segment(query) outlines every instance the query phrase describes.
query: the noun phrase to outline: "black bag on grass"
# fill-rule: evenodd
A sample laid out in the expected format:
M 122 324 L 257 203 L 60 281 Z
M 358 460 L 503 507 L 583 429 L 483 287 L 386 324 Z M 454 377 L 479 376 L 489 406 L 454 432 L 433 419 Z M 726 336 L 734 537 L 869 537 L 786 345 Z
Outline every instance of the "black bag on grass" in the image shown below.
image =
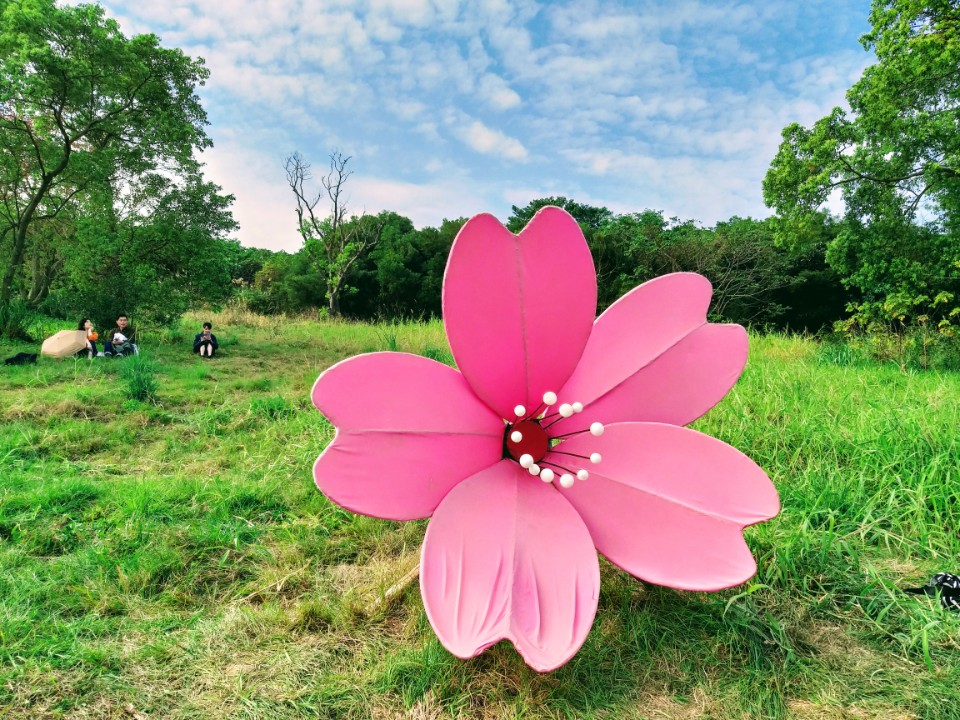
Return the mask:
M 4 365 L 18 365 L 35 364 L 37 361 L 37 353 L 32 353 L 21 352 L 13 356 L 4 360 Z

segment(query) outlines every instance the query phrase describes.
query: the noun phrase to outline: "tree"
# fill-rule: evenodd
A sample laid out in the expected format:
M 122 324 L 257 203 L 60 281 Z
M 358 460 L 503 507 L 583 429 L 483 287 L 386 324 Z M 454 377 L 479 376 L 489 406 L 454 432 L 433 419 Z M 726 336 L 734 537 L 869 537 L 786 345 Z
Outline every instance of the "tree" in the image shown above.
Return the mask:
M 842 281 L 840 273 L 826 261 L 827 251 L 843 228 L 843 223 L 827 212 L 810 214 L 800 234 L 786 234 L 781 218 L 774 216 L 764 220 L 776 249 L 785 255 L 787 285 L 773 292 L 773 299 L 784 308 L 784 312 L 772 323 L 782 329 L 803 330 L 814 332 L 831 329 L 838 319 L 842 318 L 848 305 L 856 299 Z M 786 237 L 789 242 L 779 242 Z
M 267 314 L 296 312 L 322 305 L 325 300 L 324 290 L 316 281 L 316 271 L 310 258 L 302 250 L 294 254 L 279 252 L 267 259 L 255 275 L 253 285 L 248 297 L 251 309 Z
M 602 223 L 595 231 L 591 231 L 588 240 L 597 273 L 598 285 L 598 310 L 602 311 L 639 283 L 651 278 L 656 274 L 649 261 L 667 225 L 661 213 L 647 210 L 639 213 L 629 213 L 605 218 Z
M 100 197 L 100 205 L 96 208 L 92 200 L 85 205 L 85 213 L 78 222 L 75 241 L 65 264 L 63 293 L 69 296 L 71 305 L 102 321 L 110 319 L 120 308 L 145 320 L 167 324 L 197 302 L 222 300 L 231 290 L 231 244 L 225 237 L 237 227 L 230 211 L 233 196 L 221 194 L 219 186 L 206 181 L 196 172 L 180 182 L 158 174 L 148 174 L 127 187 L 124 197 L 119 202 L 108 185 Z
M 557 206 L 567 211 L 578 223 L 585 234 L 600 227 L 613 216 L 607 208 L 590 206 L 561 196 L 535 199 L 522 208 L 512 205 L 512 212 L 506 224 L 507 229 L 518 234 L 529 222 L 538 210 L 546 206 Z
M 409 219 L 394 213 L 387 213 L 381 241 L 366 257 L 355 264 L 346 281 L 352 290 L 342 306 L 346 315 L 367 319 L 441 317 L 442 282 L 449 251 L 455 237 L 467 219 L 444 220 L 439 228 L 426 227 L 417 231 Z
M 848 285 L 859 290 L 858 296 L 849 306 L 855 313 L 843 326 L 850 330 L 859 329 L 891 332 L 900 336 L 918 325 L 949 332 L 960 317 L 960 306 L 957 302 L 960 291 L 960 245 L 956 236 L 940 232 L 928 227 L 904 223 L 898 218 L 875 221 L 868 226 L 854 220 L 847 221 L 827 251 L 828 262 L 845 278 Z
M 357 218 L 350 218 L 344 194 L 345 185 L 352 172 L 346 169 L 350 158 L 337 151 L 330 154 L 330 172 L 319 179 L 324 190 L 315 193 L 307 187 L 312 178 L 311 166 L 297 151 L 284 161 L 288 183 L 296 198 L 298 229 L 304 241 L 304 247 L 324 282 L 328 313 L 334 317 L 341 315 L 340 304 L 346 278 L 354 264 L 379 242 L 385 219 L 379 217 L 373 220 L 362 215 Z M 317 208 L 324 199 L 330 202 L 330 214 L 325 216 L 318 214 Z
M 784 309 L 772 298 L 772 293 L 785 284 L 785 254 L 773 246 L 769 229 L 765 222 L 735 217 L 708 230 L 691 220 L 665 219 L 661 212 L 647 209 L 643 212 L 616 216 L 597 233 L 598 245 L 609 246 L 611 255 L 624 258 L 617 275 L 617 294 L 623 294 L 638 284 L 660 275 L 676 272 L 697 272 L 711 280 L 714 289 L 710 313 L 716 319 L 747 324 L 770 324 Z
M 893 319 L 886 311 L 896 305 L 896 317 L 908 321 L 934 314 L 945 320 L 959 313 L 957 277 L 960 258 L 960 95 L 960 8 L 954 0 L 874 0 L 870 16 L 872 30 L 860 39 L 865 48 L 876 50 L 877 61 L 847 93 L 850 114 L 837 107 L 809 129 L 794 123 L 783 130 L 783 140 L 764 181 L 764 200 L 780 214 L 783 235 L 803 235 L 813 216 L 836 190 L 840 192 L 845 206 L 844 229 L 836 239 L 845 246 L 828 252 L 828 258 L 857 258 L 858 266 L 835 265 L 849 286 L 873 298 L 852 308 L 864 323 Z M 911 297 L 889 305 L 885 300 L 888 292 L 909 292 Z M 880 285 L 873 284 L 882 268 L 888 269 Z M 937 253 L 924 253 L 935 246 Z
M 193 60 L 180 51 L 161 47 L 155 35 L 138 35 L 127 39 L 99 5 L 57 6 L 53 0 L 0 0 L 0 239 L 7 265 L 0 280 L 0 311 L 10 303 L 16 277 L 21 271 L 33 228 L 58 216 L 98 183 L 123 171 L 134 176 L 161 167 L 169 174 L 196 168 L 193 151 L 211 145 L 204 131 L 206 116 L 194 91 L 209 76 L 201 60 Z

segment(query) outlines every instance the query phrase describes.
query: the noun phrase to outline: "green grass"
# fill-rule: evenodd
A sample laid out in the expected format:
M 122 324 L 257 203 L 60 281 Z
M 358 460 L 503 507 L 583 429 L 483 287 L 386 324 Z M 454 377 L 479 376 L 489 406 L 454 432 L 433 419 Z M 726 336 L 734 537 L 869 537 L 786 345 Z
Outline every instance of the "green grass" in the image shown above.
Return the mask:
M 695 426 L 745 451 L 767 470 L 780 491 L 784 509 L 778 519 L 746 531 L 760 570 L 747 586 L 713 594 L 680 592 L 643 584 L 602 561 L 601 603 L 592 632 L 576 658 L 554 674 L 534 674 L 504 642 L 471 661 L 457 660 L 441 647 L 427 624 L 416 584 L 370 613 L 371 602 L 415 564 L 426 522 L 394 523 L 356 516 L 331 504 L 313 486 L 310 467 L 334 430 L 309 403 L 309 389 L 320 371 L 342 358 L 367 350 L 398 349 L 450 361 L 439 323 L 377 326 L 268 319 L 236 313 L 212 316 L 222 356 L 206 362 L 189 353 L 190 326 L 144 338 L 141 386 L 155 380 L 154 392 L 134 396 L 128 359 L 50 362 L 0 370 L 0 717 L 21 718 L 536 718 L 960 718 L 960 619 L 898 589 L 921 583 L 935 571 L 960 571 L 960 374 L 905 373 L 895 366 L 837 362 L 809 340 L 754 336 L 748 369 L 731 394 Z M 3 357 L 27 347 L 5 343 Z

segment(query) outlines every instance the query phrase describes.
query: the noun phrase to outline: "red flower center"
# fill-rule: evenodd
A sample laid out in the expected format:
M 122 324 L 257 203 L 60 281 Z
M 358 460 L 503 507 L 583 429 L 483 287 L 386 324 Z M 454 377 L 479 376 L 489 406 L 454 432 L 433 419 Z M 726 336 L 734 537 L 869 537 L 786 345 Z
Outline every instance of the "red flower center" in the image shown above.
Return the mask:
M 508 425 L 506 430 L 504 446 L 506 455 L 519 462 L 522 455 L 527 454 L 531 455 L 538 464 L 544 457 L 549 449 L 550 441 L 547 433 L 536 420 L 521 420 L 513 425 Z M 510 436 L 515 432 L 519 432 L 522 437 L 517 443 Z

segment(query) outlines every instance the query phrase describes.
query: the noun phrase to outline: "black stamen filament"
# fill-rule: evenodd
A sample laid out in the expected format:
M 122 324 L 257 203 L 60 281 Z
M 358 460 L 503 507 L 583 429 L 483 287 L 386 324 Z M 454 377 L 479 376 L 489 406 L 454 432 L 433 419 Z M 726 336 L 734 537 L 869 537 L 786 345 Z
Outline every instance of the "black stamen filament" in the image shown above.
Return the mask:
M 543 466 L 548 465 L 558 469 L 566 473 L 576 476 L 577 471 L 559 465 L 554 463 L 542 460 L 538 465 Z
M 590 456 L 581 455 L 576 453 L 554 450 L 556 449 L 551 449 L 551 452 L 555 454 L 561 454 L 565 455 L 579 458 L 589 460 Z
M 565 417 L 559 414 L 560 413 L 556 413 L 542 419 L 545 420 L 549 417 L 553 417 L 553 415 L 559 415 L 561 416 L 546 425 L 541 426 L 546 429 L 560 421 L 569 417 L 573 415 Z M 563 436 L 557 436 L 560 437 L 565 437 Z
M 544 409 L 546 406 L 542 401 L 532 413 L 528 413 L 516 422 L 520 422 L 534 419 L 542 409 Z
M 551 439 L 560 439 L 589 432 L 590 432 L 590 427 L 582 430 L 576 431 L 555 436 Z M 544 427 L 545 430 L 549 425 Z

